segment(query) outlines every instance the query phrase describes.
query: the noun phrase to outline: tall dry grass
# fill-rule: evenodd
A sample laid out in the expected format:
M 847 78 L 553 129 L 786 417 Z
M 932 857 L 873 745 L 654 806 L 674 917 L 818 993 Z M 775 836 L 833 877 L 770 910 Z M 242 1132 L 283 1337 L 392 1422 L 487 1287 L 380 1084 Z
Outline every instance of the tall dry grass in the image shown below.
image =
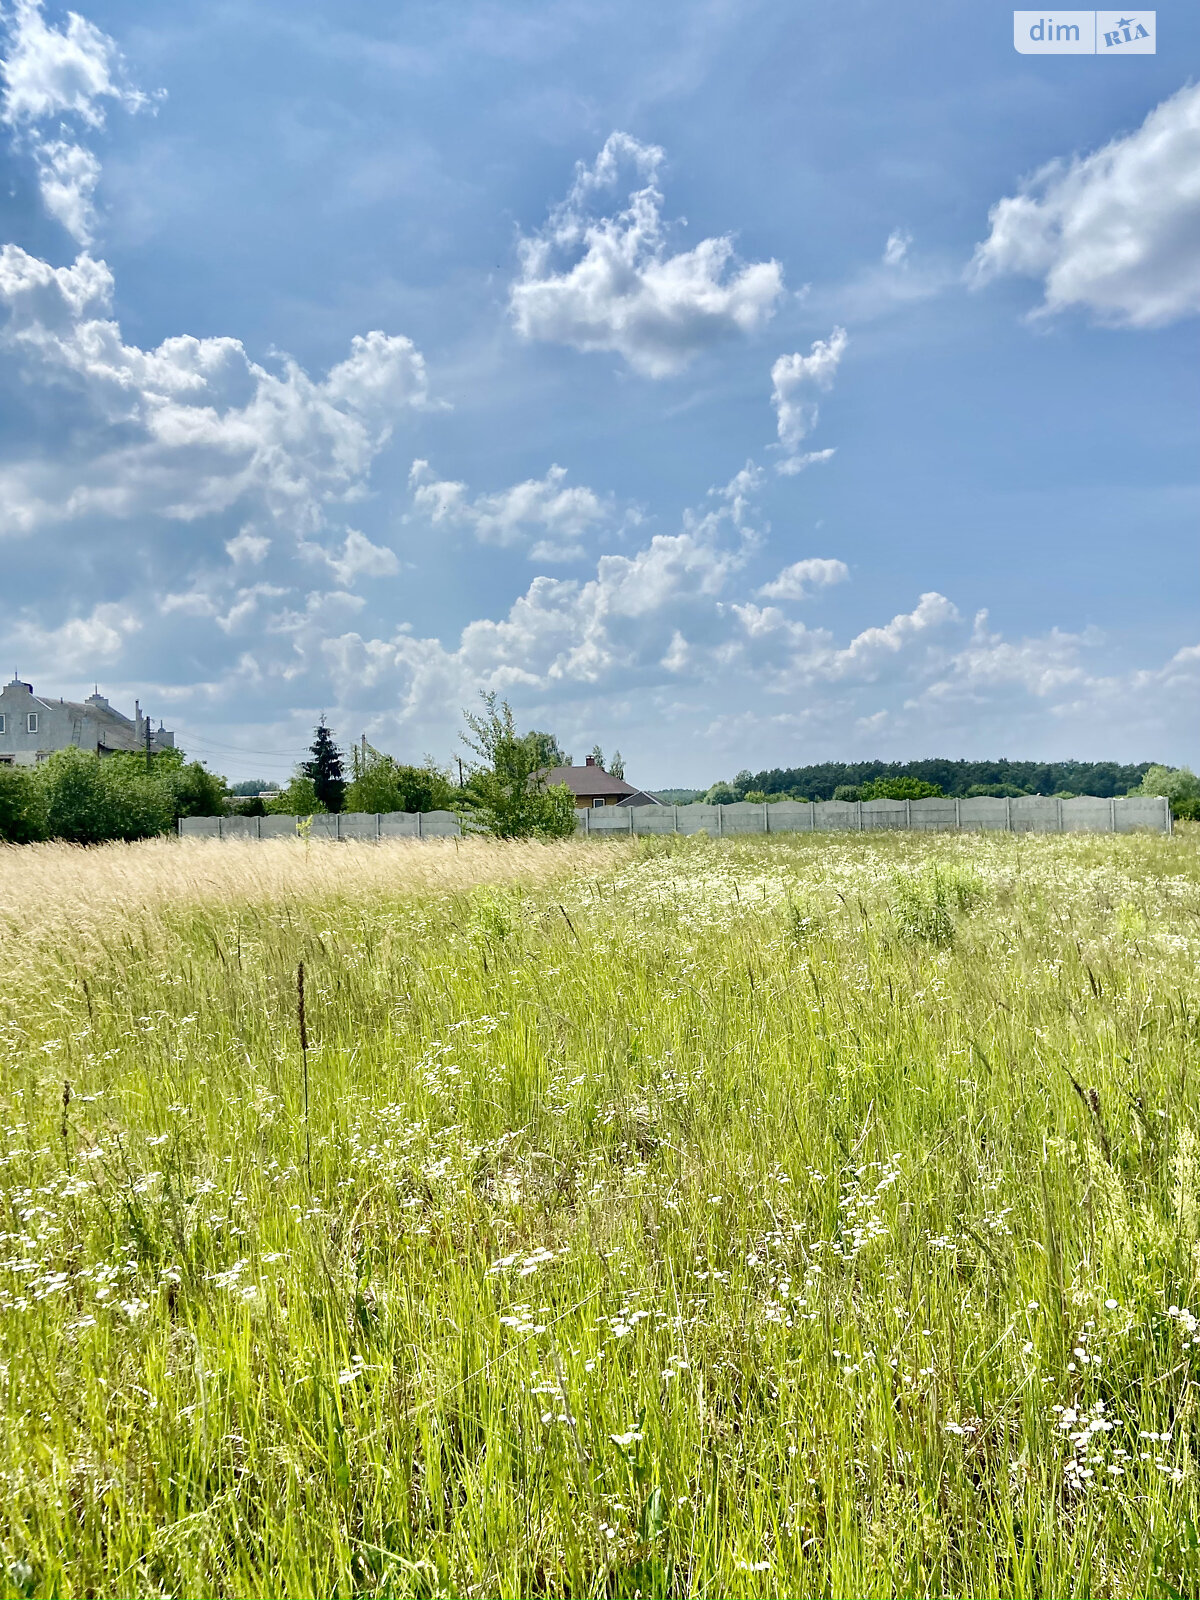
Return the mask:
M 538 886 L 597 864 L 596 852 L 584 841 L 504 842 L 480 838 L 338 843 L 292 839 L 219 841 L 169 838 L 88 848 L 57 842 L 25 846 L 0 845 L 0 971 L 6 958 L 23 963 L 29 948 L 70 941 L 110 940 L 119 930 L 144 929 L 183 908 L 223 908 L 306 902 L 457 895 L 483 883 Z

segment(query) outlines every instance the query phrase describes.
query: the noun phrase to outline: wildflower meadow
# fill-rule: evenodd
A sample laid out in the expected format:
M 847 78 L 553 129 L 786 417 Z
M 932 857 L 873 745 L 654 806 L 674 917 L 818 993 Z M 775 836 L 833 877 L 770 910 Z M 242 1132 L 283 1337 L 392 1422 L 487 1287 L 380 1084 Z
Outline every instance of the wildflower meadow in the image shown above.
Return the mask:
M 1182 1595 L 1200 1592 L 1200 971 L 1200 828 L 1169 837 L 828 835 L 514 843 L 149 842 L 84 849 L 52 844 L 0 848 L 0 1591 L 10 1595 Z

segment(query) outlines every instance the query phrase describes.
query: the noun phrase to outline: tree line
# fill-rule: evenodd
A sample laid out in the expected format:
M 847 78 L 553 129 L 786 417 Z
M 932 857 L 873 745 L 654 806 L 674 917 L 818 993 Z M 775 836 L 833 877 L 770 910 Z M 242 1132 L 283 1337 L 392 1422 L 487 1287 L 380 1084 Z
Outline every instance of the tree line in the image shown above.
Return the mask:
M 931 759 L 903 762 L 826 763 L 789 769 L 771 769 L 755 774 L 743 769 L 731 782 L 719 781 L 698 797 L 708 803 L 803 801 L 867 801 L 875 799 L 915 799 L 941 796 L 962 798 L 1043 795 L 1068 798 L 1087 794 L 1104 798 L 1134 794 L 1166 796 L 1177 819 L 1200 820 L 1200 782 L 1188 767 L 1172 768 L 1161 764 L 1069 761 L 1054 763 Z

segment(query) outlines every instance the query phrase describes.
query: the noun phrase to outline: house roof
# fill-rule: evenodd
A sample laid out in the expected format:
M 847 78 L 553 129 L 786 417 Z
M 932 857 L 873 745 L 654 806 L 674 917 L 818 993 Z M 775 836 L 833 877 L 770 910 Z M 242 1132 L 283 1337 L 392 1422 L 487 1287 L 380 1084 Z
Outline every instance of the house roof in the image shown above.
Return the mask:
M 578 796 L 596 797 L 607 796 L 629 796 L 639 792 L 635 787 L 605 772 L 600 766 L 561 766 L 544 769 L 540 775 L 548 786 L 564 784 Z

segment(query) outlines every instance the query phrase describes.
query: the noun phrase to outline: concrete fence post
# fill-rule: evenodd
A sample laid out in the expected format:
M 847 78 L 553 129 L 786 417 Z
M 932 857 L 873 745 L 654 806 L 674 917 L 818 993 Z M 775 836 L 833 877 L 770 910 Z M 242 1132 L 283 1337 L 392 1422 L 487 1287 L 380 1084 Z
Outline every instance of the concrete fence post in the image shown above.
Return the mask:
M 763 832 L 768 833 L 771 831 L 770 826 L 769 803 L 764 802 L 762 807 L 763 815 Z
M 635 808 L 631 806 L 627 808 L 629 819 L 629 825 L 628 830 L 632 836 L 635 831 Z
M 584 830 L 585 834 L 590 835 L 590 808 L 584 809 Z
M 1056 818 L 1057 830 L 1060 834 L 1064 831 L 1063 826 L 1063 802 L 1061 797 L 1058 797 L 1056 803 Z
M 905 827 L 906 831 L 911 831 L 912 827 L 912 822 L 911 799 L 905 799 Z
M 860 799 L 857 803 L 857 821 L 858 831 L 863 831 L 863 820 L 862 807 L 863 803 Z
M 672 807 L 673 813 L 673 832 L 678 834 L 679 830 L 679 821 L 678 814 L 679 808 L 677 804 Z
M 225 836 L 225 819 L 221 817 L 217 818 L 218 830 L 218 839 L 222 841 Z
M 1006 812 L 1005 813 L 1005 827 L 1007 831 L 1012 831 L 1012 804 L 1011 797 L 1005 797 Z
M 1111 797 L 1109 807 L 1110 820 L 1109 827 L 1109 831 L 1115 834 L 1117 830 L 1116 809 L 1116 801 L 1115 797 Z
M 955 797 L 954 806 L 955 804 L 955 829 L 961 831 L 961 802 L 959 798 Z
M 381 814 L 376 813 L 375 816 L 375 832 L 377 841 L 381 838 Z
M 422 814 L 418 811 L 416 815 L 417 819 L 417 838 L 423 838 L 423 831 Z
M 717 808 L 718 816 L 717 820 L 718 826 L 718 835 L 723 837 L 724 831 L 724 805 L 718 804 Z

